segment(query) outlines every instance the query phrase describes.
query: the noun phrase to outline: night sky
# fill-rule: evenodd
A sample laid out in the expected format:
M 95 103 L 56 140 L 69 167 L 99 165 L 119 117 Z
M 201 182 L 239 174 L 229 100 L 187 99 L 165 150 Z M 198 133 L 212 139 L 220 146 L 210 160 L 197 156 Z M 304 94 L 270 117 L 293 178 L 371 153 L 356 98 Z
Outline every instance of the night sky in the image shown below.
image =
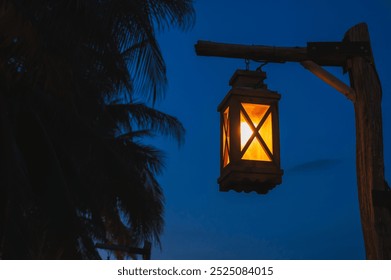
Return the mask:
M 159 179 L 166 197 L 165 230 L 162 239 L 162 249 L 155 247 L 152 253 L 152 259 L 361 259 L 365 258 L 358 203 L 355 164 L 355 128 L 353 104 L 340 93 L 323 82 L 297 63 L 269 64 L 263 67 L 268 76 L 265 81 L 269 88 L 282 94 L 279 105 L 281 149 L 281 166 L 284 171 L 283 183 L 264 196 L 255 193 L 219 192 L 217 181 L 219 176 L 220 136 L 218 105 L 230 88 L 228 82 L 236 69 L 245 67 L 245 60 L 195 56 L 194 45 L 198 39 L 229 43 L 280 46 L 305 46 L 308 41 L 340 41 L 348 29 L 357 23 L 364 22 L 368 24 L 375 61 L 383 89 L 383 120 L 386 178 L 391 181 L 391 85 L 390 80 L 391 66 L 391 0 L 355 0 L 303 1 L 275 0 L 271 1 L 253 0 L 200 0 L 195 1 L 196 21 L 194 28 L 185 33 L 177 30 L 161 31 L 158 37 L 167 66 L 169 85 L 165 99 L 157 103 L 156 108 L 179 118 L 186 129 L 186 142 L 180 147 L 170 138 L 156 138 L 148 141 L 166 152 L 166 169 Z M 348 84 L 348 78 L 340 68 L 326 68 Z M 250 68 L 254 71 L 260 64 L 252 61 Z

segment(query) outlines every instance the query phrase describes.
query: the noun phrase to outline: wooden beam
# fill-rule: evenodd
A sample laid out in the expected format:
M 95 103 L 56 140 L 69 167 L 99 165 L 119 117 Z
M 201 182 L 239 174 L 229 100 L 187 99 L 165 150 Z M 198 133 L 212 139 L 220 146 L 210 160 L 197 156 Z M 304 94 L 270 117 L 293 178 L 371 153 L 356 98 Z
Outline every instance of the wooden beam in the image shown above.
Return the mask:
M 239 58 L 244 58 L 248 59 L 275 62 L 298 61 L 304 60 L 308 59 L 307 54 L 307 49 L 304 47 L 298 47 L 294 48 L 288 47 L 277 47 L 249 45 L 232 44 L 220 43 L 208 41 L 198 41 L 195 46 L 196 54 L 200 56 L 214 56 L 218 57 Z
M 343 94 L 349 99 L 354 102 L 355 98 L 354 90 L 350 87 L 348 86 L 332 74 L 317 64 L 312 61 L 303 61 L 301 62 L 300 62 L 302 66 L 311 72 L 319 78 Z
M 276 47 L 272 46 L 250 45 L 231 44 L 206 41 L 198 41 L 195 47 L 196 54 L 200 56 L 210 56 L 232 58 L 238 58 L 256 60 L 278 63 L 291 62 L 299 62 L 309 60 L 314 61 L 320 65 L 327 66 L 345 66 L 347 56 L 339 54 L 323 56 L 323 54 L 315 57 L 311 54 L 314 51 L 308 52 L 307 47 Z

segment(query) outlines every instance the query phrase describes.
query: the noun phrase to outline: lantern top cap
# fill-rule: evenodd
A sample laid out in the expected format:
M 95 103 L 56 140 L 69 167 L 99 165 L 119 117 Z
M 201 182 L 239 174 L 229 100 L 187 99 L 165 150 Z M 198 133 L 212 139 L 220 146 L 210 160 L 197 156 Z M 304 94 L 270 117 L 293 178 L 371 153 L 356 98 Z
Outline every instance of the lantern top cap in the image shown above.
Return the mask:
M 266 79 L 266 73 L 262 71 L 241 70 L 239 69 L 235 71 L 229 82 L 229 85 L 236 88 L 238 87 L 245 88 L 251 88 L 255 89 L 260 88 L 266 88 L 266 86 L 263 81 Z

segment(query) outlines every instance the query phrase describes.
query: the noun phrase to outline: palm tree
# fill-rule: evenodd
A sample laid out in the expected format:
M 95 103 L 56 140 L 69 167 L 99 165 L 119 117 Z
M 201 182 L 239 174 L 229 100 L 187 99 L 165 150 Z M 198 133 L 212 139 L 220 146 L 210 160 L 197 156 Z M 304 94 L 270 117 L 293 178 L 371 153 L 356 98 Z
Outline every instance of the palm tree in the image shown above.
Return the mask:
M 162 153 L 153 147 L 142 144 L 142 137 L 157 133 L 173 136 L 181 144 L 185 129 L 177 119 L 136 101 L 136 95 L 153 104 L 164 93 L 166 84 L 165 65 L 155 35 L 156 30 L 174 26 L 184 29 L 191 27 L 194 13 L 191 0 L 34 0 L 1 0 L 0 8 L 0 258 L 15 259 L 61 259 L 100 258 L 94 243 L 101 242 L 135 246 L 146 240 L 158 242 L 163 225 L 163 194 L 155 175 L 162 171 Z

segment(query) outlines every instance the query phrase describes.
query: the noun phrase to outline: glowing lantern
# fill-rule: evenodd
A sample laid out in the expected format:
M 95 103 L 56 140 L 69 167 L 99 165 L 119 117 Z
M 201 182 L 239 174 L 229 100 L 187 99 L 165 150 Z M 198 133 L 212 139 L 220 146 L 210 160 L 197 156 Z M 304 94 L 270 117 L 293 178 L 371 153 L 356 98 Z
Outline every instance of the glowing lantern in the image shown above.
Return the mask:
M 254 191 L 258 193 L 266 193 L 280 183 L 283 172 L 280 168 L 279 133 L 278 114 L 278 102 L 280 98 L 279 94 L 275 92 L 269 91 L 263 81 L 266 77 L 265 72 L 237 70 L 234 74 L 230 81 L 232 88 L 221 103 L 218 108 L 221 115 L 221 173 L 218 181 L 221 191 L 235 190 L 247 192 Z

